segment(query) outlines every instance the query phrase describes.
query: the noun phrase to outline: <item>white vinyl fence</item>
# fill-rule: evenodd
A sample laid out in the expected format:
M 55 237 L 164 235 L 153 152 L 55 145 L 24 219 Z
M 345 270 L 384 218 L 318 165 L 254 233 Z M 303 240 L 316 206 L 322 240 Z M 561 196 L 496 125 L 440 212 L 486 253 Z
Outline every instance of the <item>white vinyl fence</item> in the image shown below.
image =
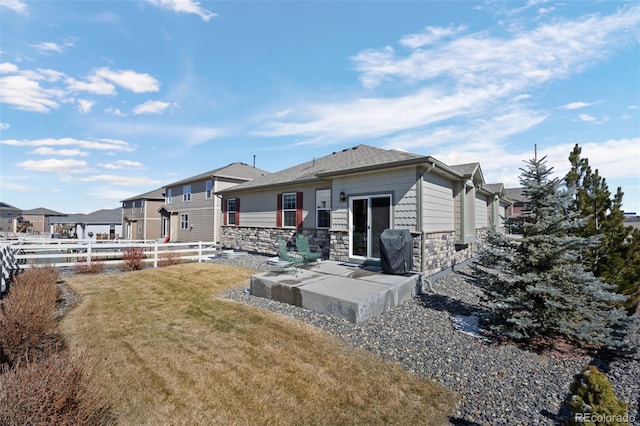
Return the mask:
M 89 264 L 98 261 L 105 265 L 115 265 L 123 263 L 123 255 L 128 248 L 141 248 L 144 254 L 143 262 L 152 264 L 155 268 L 164 255 L 179 256 L 183 261 L 187 260 L 200 262 L 222 254 L 220 246 L 212 242 L 180 243 L 165 243 L 154 240 L 97 240 L 53 239 L 24 239 L 10 243 L 13 254 L 22 269 L 38 265 L 50 265 L 56 267 L 72 267 L 81 262 Z

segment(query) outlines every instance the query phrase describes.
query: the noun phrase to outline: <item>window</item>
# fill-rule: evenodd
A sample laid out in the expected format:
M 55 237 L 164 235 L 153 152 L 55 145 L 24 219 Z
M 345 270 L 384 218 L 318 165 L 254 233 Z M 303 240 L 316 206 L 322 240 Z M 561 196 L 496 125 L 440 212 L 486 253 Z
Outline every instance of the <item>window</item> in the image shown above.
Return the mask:
M 227 224 L 230 225 L 236 225 L 237 200 L 235 198 L 231 198 L 227 200 Z
M 316 190 L 316 228 L 329 228 L 330 226 L 331 197 L 331 192 L 328 188 L 323 190 Z
M 140 211 L 143 212 L 144 212 L 144 200 L 141 200 L 140 203 Z
M 212 195 L 212 190 L 213 182 L 209 180 L 209 181 L 206 182 L 206 199 L 210 199 Z
M 296 227 L 296 193 L 287 193 L 282 195 L 282 203 L 283 225 L 285 227 Z
M 189 215 L 187 214 L 181 214 L 180 218 L 180 228 L 183 229 L 188 229 L 189 227 Z
M 167 190 L 167 204 L 171 204 L 172 202 L 172 189 L 170 188 L 168 189 Z
M 191 201 L 191 185 L 185 185 L 183 188 L 183 201 L 186 202 Z

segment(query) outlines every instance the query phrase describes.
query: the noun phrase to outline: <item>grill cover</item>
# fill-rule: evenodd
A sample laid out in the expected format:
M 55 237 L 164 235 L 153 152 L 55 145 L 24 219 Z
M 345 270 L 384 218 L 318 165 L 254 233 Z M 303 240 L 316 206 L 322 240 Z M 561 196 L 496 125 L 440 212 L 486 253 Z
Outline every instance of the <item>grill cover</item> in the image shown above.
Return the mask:
M 405 229 L 385 229 L 380 236 L 380 248 L 381 266 L 384 272 L 388 274 L 402 275 L 410 272 L 413 267 L 413 258 L 412 254 L 413 248 L 413 240 L 409 231 Z

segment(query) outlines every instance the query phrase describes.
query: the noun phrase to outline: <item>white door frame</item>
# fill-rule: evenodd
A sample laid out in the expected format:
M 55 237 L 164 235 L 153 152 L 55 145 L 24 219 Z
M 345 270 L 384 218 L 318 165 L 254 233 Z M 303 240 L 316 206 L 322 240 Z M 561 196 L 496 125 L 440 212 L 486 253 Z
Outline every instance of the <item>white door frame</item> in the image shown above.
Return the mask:
M 369 259 L 376 260 L 380 259 L 376 257 L 373 257 L 371 252 L 372 248 L 371 244 L 372 238 L 372 226 L 371 228 L 372 218 L 371 199 L 380 198 L 389 198 L 389 226 L 393 228 L 392 215 L 393 198 L 391 193 L 384 193 L 382 194 L 360 195 L 349 197 L 348 214 L 348 226 L 349 232 L 348 236 L 349 246 L 349 257 L 351 258 L 365 260 Z M 367 241 L 366 246 L 366 256 L 354 255 L 353 251 L 354 247 L 353 240 L 353 232 L 355 227 L 353 217 L 353 200 L 367 200 L 367 232 L 366 237 Z

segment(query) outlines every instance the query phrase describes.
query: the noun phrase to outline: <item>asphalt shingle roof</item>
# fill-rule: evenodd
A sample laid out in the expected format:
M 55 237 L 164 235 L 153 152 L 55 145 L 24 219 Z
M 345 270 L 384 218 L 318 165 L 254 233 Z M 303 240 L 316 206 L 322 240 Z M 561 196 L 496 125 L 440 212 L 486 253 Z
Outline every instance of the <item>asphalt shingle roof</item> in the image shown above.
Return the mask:
M 23 210 L 22 213 L 24 215 L 34 215 L 55 216 L 66 216 L 66 214 L 42 207 L 41 207 L 29 210 Z
M 50 223 L 76 223 L 99 224 L 118 224 L 122 222 L 122 208 L 120 207 L 113 209 L 103 209 L 87 214 L 71 214 L 64 217 L 52 219 Z
M 163 188 L 159 188 L 154 190 L 141 194 L 122 200 L 123 201 L 129 201 L 142 199 L 149 200 L 164 200 L 164 190 Z
M 515 201 L 519 201 L 523 202 L 527 200 L 523 192 L 524 188 L 519 187 L 521 188 L 505 188 L 504 196 L 509 199 Z
M 426 161 L 428 157 L 395 150 L 386 150 L 362 144 L 351 148 L 335 152 L 326 156 L 315 159 L 241 184 L 220 192 L 234 192 L 238 190 L 245 190 L 264 187 L 281 185 L 294 182 L 302 182 L 320 179 L 326 175 L 356 171 L 360 169 L 371 168 L 409 161 L 418 161 L 422 159 Z
M 241 162 L 236 162 L 225 166 L 206 172 L 177 181 L 165 186 L 167 187 L 171 187 L 180 185 L 185 183 L 199 181 L 211 178 L 213 176 L 247 180 L 252 180 L 270 173 L 268 172 Z

